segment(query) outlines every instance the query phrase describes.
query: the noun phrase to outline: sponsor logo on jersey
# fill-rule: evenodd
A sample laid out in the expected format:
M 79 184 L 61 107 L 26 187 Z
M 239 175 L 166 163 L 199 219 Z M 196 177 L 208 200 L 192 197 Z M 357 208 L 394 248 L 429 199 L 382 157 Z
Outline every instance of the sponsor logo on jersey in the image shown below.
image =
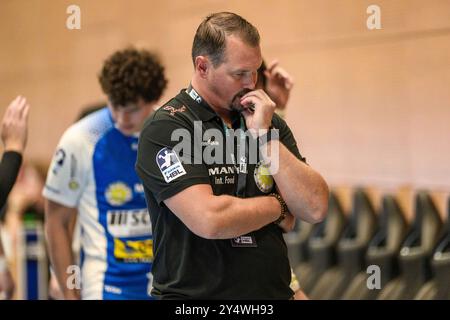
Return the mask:
M 176 153 L 172 150 L 166 147 L 161 149 L 156 156 L 156 161 L 159 168 L 167 184 L 168 183 L 176 179 L 181 176 L 187 174 L 183 166 Z
M 180 112 L 185 112 L 187 107 L 183 106 L 177 109 L 172 106 L 170 106 L 168 105 L 163 107 L 164 110 L 169 111 L 171 116 L 176 116 L 174 115 L 178 112 L 182 113 Z
M 73 191 L 77 190 L 79 188 L 79 184 L 76 179 L 77 169 L 77 159 L 74 154 L 71 154 L 70 157 L 70 180 L 68 184 L 69 189 Z
M 134 210 L 111 210 L 107 212 L 107 230 L 113 237 L 122 238 L 126 237 L 149 236 L 152 234 L 150 217 L 147 209 L 138 209 Z
M 114 257 L 119 261 L 128 263 L 132 263 L 153 262 L 153 239 L 137 240 L 123 240 L 116 238 L 114 240 Z
M 234 174 L 235 172 L 239 173 L 239 170 L 233 166 L 224 166 L 220 167 L 216 167 L 210 168 L 208 170 L 209 176 L 219 175 L 228 174 Z
M 122 289 L 121 289 L 118 287 L 110 285 L 104 285 L 104 289 L 106 292 L 120 295 L 122 294 Z
M 132 199 L 132 191 L 128 186 L 128 185 L 124 183 L 119 181 L 111 184 L 106 188 L 105 195 L 106 199 L 109 204 L 115 206 L 119 206 L 124 204 Z
M 255 182 L 260 191 L 265 192 L 263 193 L 268 193 L 272 190 L 274 183 L 273 177 L 270 175 L 269 168 L 268 166 L 264 164 L 260 161 L 256 166 L 254 172 L 254 176 Z
M 191 89 L 193 90 L 189 90 L 188 93 L 192 99 L 196 101 L 196 102 L 200 104 L 202 101 L 202 99 L 195 90 Z

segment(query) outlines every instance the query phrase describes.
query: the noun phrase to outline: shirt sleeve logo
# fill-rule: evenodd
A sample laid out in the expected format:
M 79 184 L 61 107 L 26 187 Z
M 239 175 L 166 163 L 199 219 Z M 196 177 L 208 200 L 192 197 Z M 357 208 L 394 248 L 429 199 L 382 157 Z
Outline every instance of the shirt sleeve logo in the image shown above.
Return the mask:
M 53 174 L 57 175 L 60 169 L 64 164 L 66 156 L 66 151 L 65 153 L 64 149 L 61 148 L 57 150 L 54 156 L 53 162 L 54 162 L 52 170 Z
M 167 184 L 168 183 L 176 179 L 181 176 L 187 174 L 183 166 L 176 153 L 172 150 L 166 147 L 158 152 L 156 156 L 156 161 L 159 168 Z
M 176 116 L 174 115 L 178 112 L 182 113 L 180 112 L 185 112 L 187 107 L 183 106 L 177 109 L 172 106 L 170 106 L 168 105 L 163 107 L 163 110 L 169 111 L 171 116 Z

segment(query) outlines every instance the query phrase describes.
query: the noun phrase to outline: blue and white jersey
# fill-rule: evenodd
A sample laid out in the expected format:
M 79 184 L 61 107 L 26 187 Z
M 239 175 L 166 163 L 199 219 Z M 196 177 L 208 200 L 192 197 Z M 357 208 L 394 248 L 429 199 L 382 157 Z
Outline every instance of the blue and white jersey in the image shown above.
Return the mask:
M 134 168 L 136 162 L 138 138 L 134 136 L 125 136 L 115 127 L 109 110 L 104 108 L 88 116 L 71 126 L 61 138 L 48 173 L 43 195 L 48 199 L 68 207 L 78 208 L 78 220 L 81 227 L 81 291 L 83 299 L 149 299 L 152 279 L 151 266 L 153 258 L 151 224 L 145 200 L 143 188 Z

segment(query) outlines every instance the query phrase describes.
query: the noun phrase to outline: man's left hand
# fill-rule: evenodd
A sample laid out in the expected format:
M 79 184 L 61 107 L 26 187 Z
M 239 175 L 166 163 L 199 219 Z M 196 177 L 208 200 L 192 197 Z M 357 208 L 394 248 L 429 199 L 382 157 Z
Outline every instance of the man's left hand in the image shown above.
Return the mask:
M 266 90 L 268 94 L 275 103 L 277 108 L 283 110 L 286 106 L 289 98 L 290 92 L 294 84 L 293 79 L 284 69 L 279 66 L 279 61 L 275 60 L 270 63 L 268 67 L 264 72 L 267 78 Z

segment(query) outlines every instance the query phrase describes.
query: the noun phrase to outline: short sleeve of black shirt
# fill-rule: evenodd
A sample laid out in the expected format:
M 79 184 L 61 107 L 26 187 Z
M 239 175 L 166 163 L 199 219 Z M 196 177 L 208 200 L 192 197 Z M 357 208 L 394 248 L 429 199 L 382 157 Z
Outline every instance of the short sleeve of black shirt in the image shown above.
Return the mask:
M 272 121 L 273 127 L 279 130 L 279 141 L 293 154 L 300 160 L 306 163 L 306 159 L 301 155 L 297 145 L 297 143 L 290 129 L 285 121 L 278 114 L 274 114 Z
M 183 156 L 189 159 L 191 163 L 182 162 L 181 164 L 185 173 L 179 175 L 171 181 L 167 182 L 158 164 L 157 157 L 159 152 L 165 148 L 171 149 L 181 141 L 172 141 L 172 133 L 176 130 L 186 130 L 183 132 L 193 135 L 193 130 L 194 126 L 191 119 L 184 114 L 189 112 L 189 109 L 184 109 L 182 104 L 174 99 L 169 103 L 172 110 L 179 110 L 172 112 L 160 109 L 147 121 L 140 135 L 136 168 L 137 173 L 143 182 L 145 187 L 149 189 L 154 196 L 159 204 L 187 188 L 193 185 L 200 184 L 210 184 L 208 173 L 206 166 L 202 164 L 195 164 L 193 154 L 184 154 Z

